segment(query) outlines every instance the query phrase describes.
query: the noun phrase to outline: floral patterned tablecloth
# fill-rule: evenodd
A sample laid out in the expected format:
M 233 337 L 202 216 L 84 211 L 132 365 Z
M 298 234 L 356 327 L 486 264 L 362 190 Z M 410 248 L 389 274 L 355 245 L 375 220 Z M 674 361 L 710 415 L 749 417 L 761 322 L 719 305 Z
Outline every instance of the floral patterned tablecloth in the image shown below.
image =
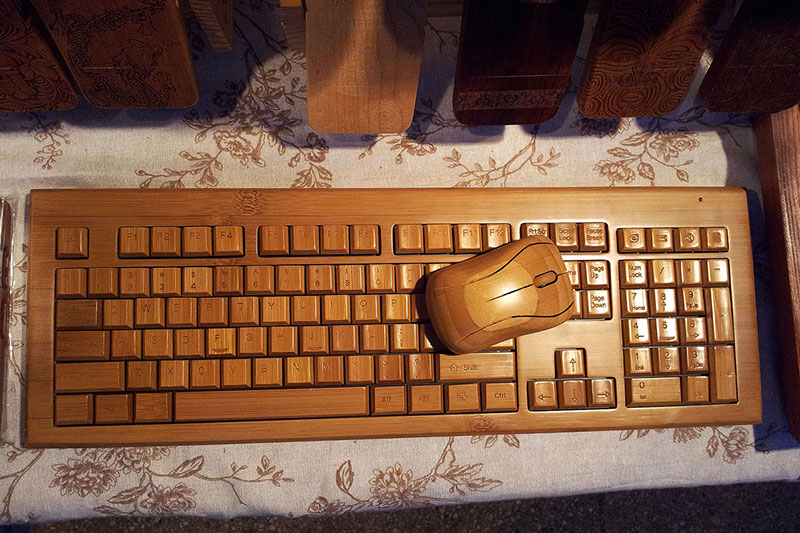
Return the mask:
M 285 48 L 274 2 L 244 0 L 237 6 L 235 48 L 230 54 L 213 53 L 193 20 L 187 26 L 203 97 L 189 110 L 147 111 L 103 111 L 84 104 L 71 112 L 0 115 L 0 158 L 3 163 L 2 194 L 14 199 L 17 212 L 13 275 L 12 359 L 7 363 L 0 485 L 2 521 L 37 521 L 104 515 L 199 514 L 209 516 L 323 513 L 613 490 L 797 478 L 800 473 L 800 450 L 786 430 L 780 403 L 775 364 L 777 357 L 752 125 L 748 116 L 707 113 L 693 96 L 711 55 L 704 57 L 691 93 L 678 110 L 664 118 L 589 120 L 577 114 L 574 95 L 595 17 L 589 14 L 569 91 L 558 116 L 545 125 L 467 128 L 453 118 L 450 99 L 458 37 L 458 19 L 431 19 L 427 25 L 426 48 L 414 122 L 405 134 L 351 136 L 315 134 L 305 123 L 305 62 L 302 54 Z M 25 331 L 27 306 L 26 194 L 33 187 L 350 187 L 681 186 L 743 186 L 751 191 L 764 409 L 763 425 L 574 433 L 205 446 L 43 450 L 24 448 Z M 728 12 L 715 32 L 711 47 L 717 46 L 732 15 Z

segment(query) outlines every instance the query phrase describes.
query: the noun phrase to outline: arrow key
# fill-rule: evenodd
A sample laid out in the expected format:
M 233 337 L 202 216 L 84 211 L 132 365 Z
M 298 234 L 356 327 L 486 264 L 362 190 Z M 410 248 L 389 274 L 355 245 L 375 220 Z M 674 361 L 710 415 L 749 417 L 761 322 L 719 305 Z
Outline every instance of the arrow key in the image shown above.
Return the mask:
M 558 403 L 560 408 L 582 408 L 586 407 L 586 389 L 585 380 L 564 380 L 558 382 Z
M 583 349 L 557 349 L 555 352 L 556 357 L 557 377 L 563 377 L 585 376 L 585 353 Z
M 616 405 L 614 378 L 597 378 L 591 379 L 589 387 L 590 392 L 589 407 L 610 408 L 614 408 Z
M 528 382 L 528 401 L 530 410 L 552 410 L 557 409 L 556 390 L 555 381 L 551 380 L 542 380 L 538 381 L 532 381 Z

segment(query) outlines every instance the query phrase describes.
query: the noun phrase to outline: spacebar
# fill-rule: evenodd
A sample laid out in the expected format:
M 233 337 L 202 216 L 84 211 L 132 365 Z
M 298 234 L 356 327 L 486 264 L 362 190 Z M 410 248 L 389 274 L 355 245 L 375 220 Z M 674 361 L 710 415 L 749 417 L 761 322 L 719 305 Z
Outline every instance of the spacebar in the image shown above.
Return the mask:
M 369 406 L 368 391 L 366 387 L 347 387 L 341 388 L 249 390 L 219 391 L 175 392 L 175 422 L 242 420 L 258 420 L 347 416 L 365 416 L 369 414 Z

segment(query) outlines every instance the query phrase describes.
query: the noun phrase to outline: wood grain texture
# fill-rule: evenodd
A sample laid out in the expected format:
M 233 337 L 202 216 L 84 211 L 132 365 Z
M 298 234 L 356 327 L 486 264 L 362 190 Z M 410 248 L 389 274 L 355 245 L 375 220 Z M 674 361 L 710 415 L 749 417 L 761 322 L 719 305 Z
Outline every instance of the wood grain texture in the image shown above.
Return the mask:
M 308 73 L 307 91 L 308 101 L 307 107 L 309 125 L 316 130 L 331 133 L 396 133 L 405 130 L 412 121 L 422 54 L 427 0 L 306 0 L 306 53 Z
M 70 84 L 56 58 L 29 18 L 22 14 L 14 1 L 7 0 L 0 3 L 0 45 L 0 111 L 8 112 L 61 110 L 73 108 L 79 99 Z
M 32 0 L 35 6 L 86 99 L 95 106 L 106 108 L 154 108 L 191 106 L 197 101 L 198 91 L 182 19 L 174 0 Z
M 783 110 L 800 102 L 800 8 L 795 0 L 773 0 L 768 2 L 756 0 L 746 0 L 742 5 L 731 27 L 713 61 L 697 93 L 707 110 L 718 112 L 759 112 L 770 113 Z
M 790 432 L 800 442 L 800 109 L 795 106 L 784 111 L 756 117 L 756 133 L 762 193 L 768 236 L 771 265 L 771 290 L 775 300 L 781 347 L 781 388 Z
M 306 47 L 305 9 L 303 5 L 285 5 L 281 2 L 280 15 L 280 22 L 284 32 L 288 47 L 293 50 L 305 53 Z
M 502 341 L 557 326 L 567 320 L 571 314 L 574 300 L 572 288 L 563 262 L 557 248 L 548 238 L 539 235 L 517 240 L 449 268 L 434 272 L 426 282 L 426 308 L 439 338 L 455 355 L 485 350 Z
M 464 189 L 192 190 L 85 190 L 31 191 L 30 213 L 28 300 L 26 446 L 167 444 L 412 436 L 712 425 L 759 422 L 761 414 L 759 366 L 749 222 L 744 191 L 738 189 L 700 188 L 496 189 Z M 170 391 L 142 395 L 143 404 L 134 399 L 135 424 L 99 427 L 54 425 L 54 386 L 56 365 L 91 364 L 54 362 L 55 270 L 59 268 L 110 267 L 163 267 L 261 265 L 298 265 L 298 256 L 265 257 L 259 256 L 259 225 L 367 225 L 380 227 L 380 254 L 369 256 L 302 256 L 302 263 L 316 265 L 416 263 L 447 263 L 471 256 L 467 254 L 394 255 L 393 232 L 394 224 L 510 224 L 512 238 L 519 238 L 523 222 L 602 221 L 609 225 L 609 252 L 572 252 L 570 258 L 609 261 L 613 319 L 572 321 L 516 340 L 517 411 L 406 416 L 263 420 L 139 424 L 135 421 L 171 417 Z M 728 228 L 730 252 L 715 252 L 713 257 L 729 259 L 735 341 L 738 402 L 717 405 L 631 408 L 621 401 L 613 409 L 545 411 L 528 411 L 528 381 L 555 377 L 555 350 L 566 346 L 586 349 L 588 377 L 614 378 L 615 398 L 625 398 L 626 379 L 622 351 L 618 264 L 621 259 L 687 257 L 676 253 L 634 255 L 617 253 L 616 227 L 669 227 L 689 225 Z M 152 226 L 238 225 L 244 228 L 244 254 L 238 257 L 118 258 L 119 227 Z M 57 227 L 85 227 L 89 229 L 89 259 L 56 259 L 55 238 Z M 710 257 L 705 251 L 691 257 Z
M 463 123 L 473 125 L 541 123 L 554 117 L 568 85 L 570 70 L 581 35 L 586 0 L 564 0 L 553 2 L 534 2 L 523 0 L 503 0 L 499 2 L 487 2 L 483 0 L 465 0 L 461 28 L 461 35 L 453 94 L 453 108 L 456 118 Z
M 216 51 L 231 51 L 233 42 L 234 8 L 234 0 L 187 0 L 192 10 L 209 42 Z
M 589 118 L 606 118 L 663 115 L 673 111 L 681 102 L 693 79 L 696 67 L 710 37 L 711 29 L 726 0 L 669 0 L 646 2 L 635 0 L 606 0 L 601 9 L 579 89 L 577 99 L 580 112 Z

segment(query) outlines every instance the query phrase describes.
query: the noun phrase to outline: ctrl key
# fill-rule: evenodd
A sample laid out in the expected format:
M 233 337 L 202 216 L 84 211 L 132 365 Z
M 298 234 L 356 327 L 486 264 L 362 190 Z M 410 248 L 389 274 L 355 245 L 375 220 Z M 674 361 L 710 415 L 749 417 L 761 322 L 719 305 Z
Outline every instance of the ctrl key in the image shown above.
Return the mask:
M 55 425 L 59 426 L 78 425 L 88 425 L 93 423 L 94 419 L 94 408 L 93 395 L 89 394 L 83 394 L 79 395 L 57 395 L 55 399 Z
M 135 407 L 134 414 L 134 423 L 168 422 L 172 422 L 172 393 L 140 393 L 135 395 L 134 402 Z

